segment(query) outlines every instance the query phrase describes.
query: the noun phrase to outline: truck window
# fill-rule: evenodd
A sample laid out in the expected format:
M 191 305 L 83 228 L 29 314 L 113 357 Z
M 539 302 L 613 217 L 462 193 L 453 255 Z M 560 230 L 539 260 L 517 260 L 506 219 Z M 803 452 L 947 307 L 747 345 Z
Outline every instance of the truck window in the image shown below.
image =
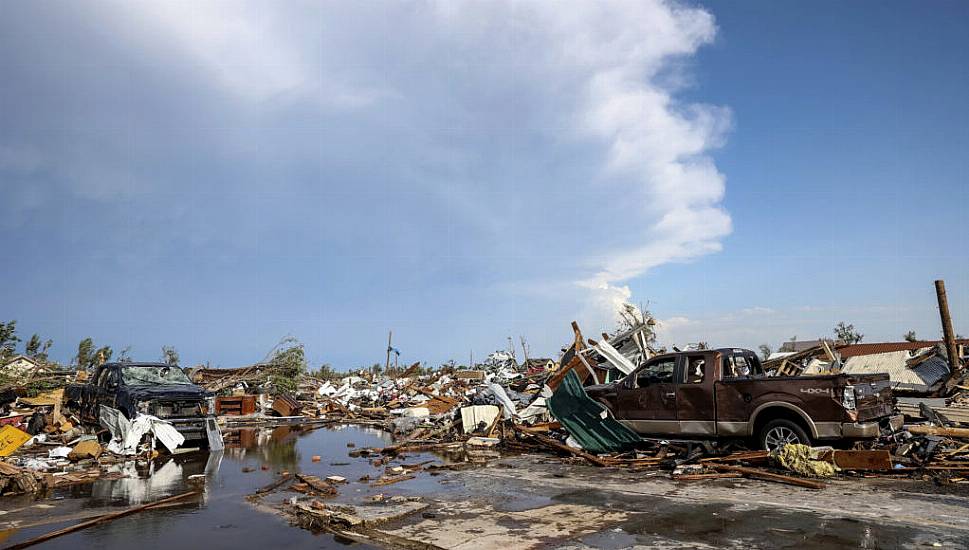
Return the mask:
M 744 354 L 736 354 L 725 355 L 723 359 L 723 375 L 725 379 L 730 379 L 743 378 L 761 374 L 758 364 Z
M 680 383 L 693 384 L 699 384 L 703 382 L 706 368 L 705 357 L 702 355 L 697 355 L 695 356 L 687 356 L 684 370 L 681 378 Z
M 643 387 L 652 383 L 672 382 L 675 365 L 675 358 L 666 358 L 648 364 L 641 369 L 637 375 L 637 387 Z

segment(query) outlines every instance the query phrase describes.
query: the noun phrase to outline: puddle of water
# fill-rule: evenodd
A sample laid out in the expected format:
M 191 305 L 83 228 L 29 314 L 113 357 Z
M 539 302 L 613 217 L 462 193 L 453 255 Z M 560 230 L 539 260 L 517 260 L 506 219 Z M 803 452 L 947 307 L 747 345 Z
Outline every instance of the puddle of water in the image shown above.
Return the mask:
M 340 475 L 350 482 L 341 486 L 338 500 L 347 501 L 378 493 L 392 494 L 421 491 L 424 484 L 435 484 L 434 479 L 424 475 L 406 484 L 406 489 L 395 485 L 373 488 L 357 481 L 362 476 L 378 477 L 384 469 L 373 467 L 367 459 L 348 457 L 352 447 L 383 447 L 391 442 L 389 434 L 370 428 L 347 426 L 312 430 L 285 426 L 272 429 L 247 429 L 226 433 L 226 450 L 222 453 L 196 453 L 157 460 L 150 465 L 120 464 L 113 469 L 127 476 L 121 479 L 104 479 L 56 492 L 53 500 L 6 497 L 0 504 L 0 523 L 9 527 L 12 522 L 30 523 L 49 518 L 64 518 L 61 522 L 0 531 L 0 545 L 9 545 L 82 521 L 81 514 L 109 512 L 183 493 L 195 488 L 187 479 L 193 474 L 207 474 L 203 497 L 200 502 L 173 508 L 146 511 L 55 539 L 44 544 L 43 548 L 77 548 L 172 549 L 173 545 L 218 548 L 340 548 L 348 543 L 289 526 L 282 518 L 257 510 L 244 497 L 271 483 L 279 472 L 300 472 L 319 476 Z M 434 457 L 413 455 L 404 460 L 409 463 Z M 284 491 L 272 497 L 278 500 L 299 494 Z M 318 463 L 311 460 L 314 455 L 320 455 Z

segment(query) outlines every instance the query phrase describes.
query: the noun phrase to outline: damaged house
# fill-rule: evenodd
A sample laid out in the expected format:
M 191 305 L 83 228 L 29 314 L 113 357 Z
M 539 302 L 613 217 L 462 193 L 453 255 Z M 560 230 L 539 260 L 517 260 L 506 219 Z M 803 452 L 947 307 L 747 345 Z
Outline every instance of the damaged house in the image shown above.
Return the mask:
M 841 344 L 818 339 L 813 347 L 803 346 L 796 351 L 786 351 L 773 354 L 764 364 L 765 370 L 775 376 L 807 376 L 833 373 L 864 374 L 888 373 L 895 394 L 904 395 L 923 396 L 938 395 L 943 391 L 952 374 L 943 341 L 931 341 Z M 969 340 L 956 340 L 961 364 L 965 362 L 965 350 Z

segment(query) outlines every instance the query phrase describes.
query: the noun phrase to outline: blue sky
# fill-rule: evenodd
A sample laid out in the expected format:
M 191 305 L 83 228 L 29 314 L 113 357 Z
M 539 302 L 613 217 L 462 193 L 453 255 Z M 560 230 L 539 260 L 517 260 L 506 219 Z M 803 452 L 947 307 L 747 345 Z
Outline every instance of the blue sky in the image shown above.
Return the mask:
M 749 346 L 826 335 L 839 320 L 852 322 L 872 341 L 899 339 L 909 328 L 931 338 L 939 333 L 932 280 L 946 279 L 957 330 L 969 333 L 969 262 L 965 258 L 969 194 L 969 5 L 959 2 L 641 2 L 561 3 L 67 2 L 4 1 L 0 5 L 0 215 L 6 259 L 2 319 L 17 319 L 23 337 L 35 332 L 54 339 L 53 356 L 66 362 L 86 335 L 145 360 L 157 360 L 162 345 L 176 345 L 185 363 L 236 366 L 259 359 L 284 335 L 303 340 L 311 361 L 347 368 L 382 360 L 389 328 L 406 362 L 480 357 L 525 334 L 535 355 L 553 355 L 567 339 L 574 318 L 592 335 L 612 327 L 615 303 L 647 301 L 661 323 L 661 342 Z

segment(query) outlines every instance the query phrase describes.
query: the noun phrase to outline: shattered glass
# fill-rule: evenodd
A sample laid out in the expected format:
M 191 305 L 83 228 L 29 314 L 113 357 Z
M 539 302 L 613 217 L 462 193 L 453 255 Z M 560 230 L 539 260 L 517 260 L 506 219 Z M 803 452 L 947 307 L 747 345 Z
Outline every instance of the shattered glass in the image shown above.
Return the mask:
M 122 368 L 122 377 L 125 384 L 131 386 L 179 385 L 184 385 L 193 384 L 187 376 L 180 368 L 169 366 L 127 366 Z

